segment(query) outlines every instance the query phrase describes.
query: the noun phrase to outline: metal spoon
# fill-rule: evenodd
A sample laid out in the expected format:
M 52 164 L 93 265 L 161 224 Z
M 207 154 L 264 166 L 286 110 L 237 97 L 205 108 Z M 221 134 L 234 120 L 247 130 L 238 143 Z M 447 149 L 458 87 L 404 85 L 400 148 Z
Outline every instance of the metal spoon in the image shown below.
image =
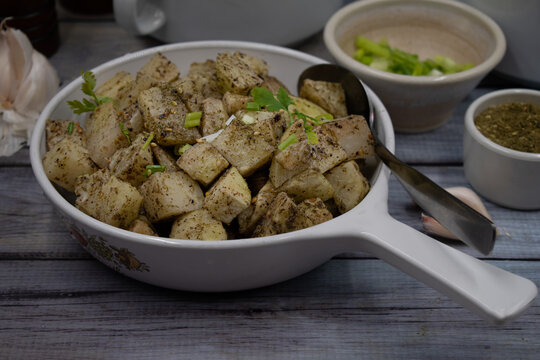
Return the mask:
M 377 136 L 374 121 L 374 116 L 371 104 L 364 87 L 357 77 L 350 71 L 340 66 L 332 64 L 322 64 L 309 67 L 301 74 L 298 83 L 298 92 L 305 79 L 341 83 L 345 91 L 347 108 L 350 114 L 362 115 L 367 119 L 374 138 L 375 153 L 393 172 L 415 202 L 446 228 L 466 244 L 476 249 L 485 255 L 489 254 L 493 248 L 496 235 L 496 227 L 490 220 L 467 205 L 452 195 L 422 174 L 395 157 L 384 145 Z

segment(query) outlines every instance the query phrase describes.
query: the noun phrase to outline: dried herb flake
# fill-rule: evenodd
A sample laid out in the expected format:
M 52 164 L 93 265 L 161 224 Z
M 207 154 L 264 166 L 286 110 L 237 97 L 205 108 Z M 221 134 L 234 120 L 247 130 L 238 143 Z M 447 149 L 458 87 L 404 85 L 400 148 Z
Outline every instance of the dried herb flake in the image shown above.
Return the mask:
M 540 106 L 528 103 L 520 102 L 511 102 L 488 108 L 474 118 L 475 125 L 480 132 L 492 141 L 504 147 L 523 152 L 540 153 Z

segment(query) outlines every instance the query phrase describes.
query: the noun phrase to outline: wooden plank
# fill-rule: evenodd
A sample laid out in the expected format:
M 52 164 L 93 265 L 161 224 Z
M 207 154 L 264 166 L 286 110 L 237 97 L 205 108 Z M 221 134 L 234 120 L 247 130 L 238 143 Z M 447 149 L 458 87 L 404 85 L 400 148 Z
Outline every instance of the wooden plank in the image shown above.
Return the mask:
M 17 152 L 11 156 L 7 157 L 0 157 L 0 167 L 5 166 L 30 166 L 29 150 L 28 146 L 25 146 Z
M 0 182 L 0 196 L 3 200 L 0 204 L 0 258 L 35 258 L 39 259 L 56 258 L 88 258 L 86 252 L 68 234 L 49 201 L 45 198 L 34 177 L 32 170 L 27 167 L 0 167 L 0 178 L 13 180 Z M 537 224 L 540 217 L 540 211 L 514 211 L 500 207 L 485 200 L 486 207 L 501 230 L 494 250 L 490 257 L 497 258 L 527 259 L 540 257 L 540 229 Z M 413 205 L 408 195 L 393 176 L 389 188 L 389 213 L 397 219 L 421 231 L 420 210 Z M 425 173 L 434 181 L 443 186 L 467 185 L 460 167 L 418 167 L 419 170 Z M 475 251 L 455 241 L 447 241 L 447 243 L 475 256 L 480 256 Z M 355 254 L 354 257 L 364 257 L 366 254 Z
M 0 204 L 0 259 L 11 258 L 87 258 L 86 252 L 70 237 L 65 226 L 61 222 L 52 205 L 44 195 L 35 178 L 30 167 L 0 167 L 0 174 L 4 180 L 0 184 L 0 196 L 2 200 Z
M 0 261 L 0 347 L 3 358 L 112 358 L 163 358 L 168 357 L 198 359 L 249 358 L 273 359 L 442 358 L 476 359 L 481 358 L 505 359 L 530 358 L 540 346 L 540 330 L 537 326 L 540 310 L 538 299 L 523 316 L 506 326 L 496 326 L 486 323 L 441 295 L 378 260 L 333 260 L 316 270 L 295 279 L 265 288 L 234 293 L 208 294 L 181 292 L 153 287 L 126 278 L 93 261 Z M 493 261 L 495 265 L 531 278 L 538 283 L 540 279 L 540 262 L 514 261 Z

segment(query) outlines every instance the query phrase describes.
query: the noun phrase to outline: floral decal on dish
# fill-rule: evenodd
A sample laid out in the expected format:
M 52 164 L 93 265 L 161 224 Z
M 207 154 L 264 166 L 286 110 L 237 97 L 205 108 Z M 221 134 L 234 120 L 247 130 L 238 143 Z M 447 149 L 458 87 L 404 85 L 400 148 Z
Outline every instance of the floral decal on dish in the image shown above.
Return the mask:
M 87 235 L 84 230 L 77 228 L 73 223 L 69 227 L 71 235 L 89 252 L 95 257 L 115 270 L 119 271 L 123 268 L 131 271 L 148 272 L 150 271 L 149 265 L 139 260 L 131 251 L 126 248 L 118 248 L 112 245 L 108 244 L 108 241 L 100 236 L 92 235 Z

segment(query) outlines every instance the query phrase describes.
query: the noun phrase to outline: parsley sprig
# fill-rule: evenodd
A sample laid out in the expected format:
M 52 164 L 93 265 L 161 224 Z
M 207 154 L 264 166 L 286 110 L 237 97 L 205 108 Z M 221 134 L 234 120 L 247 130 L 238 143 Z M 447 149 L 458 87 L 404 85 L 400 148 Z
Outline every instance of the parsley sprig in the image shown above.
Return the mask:
M 85 112 L 92 112 L 96 110 L 98 106 L 108 102 L 113 101 L 113 99 L 109 97 L 101 96 L 97 96 L 94 91 L 96 84 L 96 79 L 94 74 L 90 70 L 85 72 L 81 72 L 81 76 L 84 81 L 81 87 L 82 92 L 91 98 L 83 98 L 82 101 L 76 100 L 67 101 L 68 105 L 72 109 L 74 113 L 79 115 Z
M 265 88 L 258 87 L 251 89 L 251 95 L 254 101 L 247 104 L 246 109 L 249 110 L 258 110 L 263 108 L 269 111 L 278 112 L 282 110 L 288 112 L 290 119 L 289 127 L 291 125 L 295 118 L 303 120 L 304 128 L 309 144 L 314 144 L 318 143 L 318 138 L 313 129 L 313 125 L 320 125 L 327 121 L 329 121 L 321 117 L 312 117 L 299 111 L 295 108 L 289 109 L 290 105 L 295 105 L 293 100 L 284 88 L 280 88 L 275 95 L 269 90 Z M 282 146 L 282 149 L 286 148 L 290 143 L 285 146 Z

